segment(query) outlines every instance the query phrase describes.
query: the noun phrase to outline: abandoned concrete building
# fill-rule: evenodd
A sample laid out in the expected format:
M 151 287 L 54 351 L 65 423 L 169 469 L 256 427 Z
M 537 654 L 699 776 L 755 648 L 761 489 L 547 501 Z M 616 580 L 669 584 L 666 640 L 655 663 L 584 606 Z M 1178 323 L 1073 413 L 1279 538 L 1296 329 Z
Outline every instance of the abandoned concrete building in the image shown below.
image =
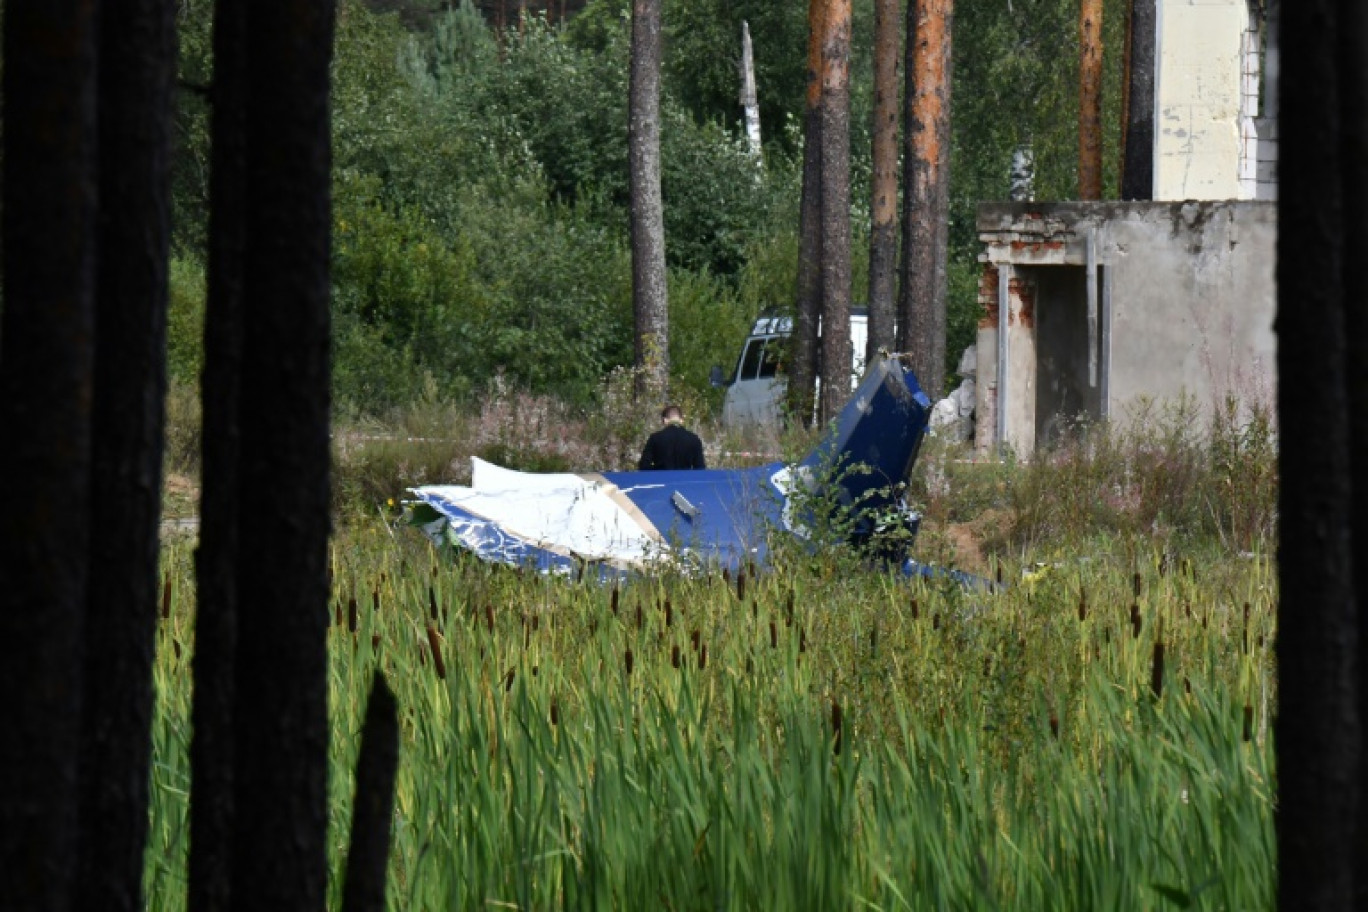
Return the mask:
M 1277 64 L 1276 19 L 1261 0 L 1157 0 L 1152 77 L 1152 151 L 1148 191 L 1132 202 L 984 203 L 978 209 L 977 228 L 983 247 L 980 299 L 985 315 L 978 330 L 974 444 L 981 453 L 997 452 L 1001 442 L 1023 457 L 1048 444 L 1080 419 L 1126 421 L 1136 403 L 1186 397 L 1206 409 L 1231 397 L 1271 405 L 1275 388 L 1276 96 Z

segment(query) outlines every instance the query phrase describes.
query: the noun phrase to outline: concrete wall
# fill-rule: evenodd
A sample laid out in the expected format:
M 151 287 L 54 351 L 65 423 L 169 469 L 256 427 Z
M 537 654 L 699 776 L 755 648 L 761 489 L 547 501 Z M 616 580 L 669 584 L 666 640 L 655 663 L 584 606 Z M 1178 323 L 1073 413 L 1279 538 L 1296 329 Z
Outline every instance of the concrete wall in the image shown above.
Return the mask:
M 1247 0 L 1159 0 L 1156 51 L 1154 200 L 1231 199 L 1254 196 L 1253 182 L 1241 185 L 1242 164 L 1247 161 L 1245 133 L 1253 131 L 1242 101 L 1248 82 L 1245 67 L 1251 19 Z
M 977 447 L 987 450 L 997 443 L 999 383 L 1006 383 L 1006 441 L 1022 454 L 1029 454 L 1052 415 L 1037 413 L 1053 406 L 1050 391 L 1074 387 L 1088 409 L 1123 422 L 1138 400 L 1189 396 L 1206 409 L 1230 396 L 1271 405 L 1275 391 L 1274 268 L 1276 209 L 1272 203 L 1221 201 L 1180 203 L 1132 203 L 986 204 L 979 206 L 978 223 L 985 267 L 980 291 L 986 314 L 979 331 Z M 1086 277 L 1091 242 L 1097 319 L 1092 341 L 1098 346 L 1096 387 L 1080 383 L 1089 367 L 1078 359 L 1087 359 L 1086 302 L 1080 310 L 1077 269 Z M 997 371 L 999 274 L 1010 273 L 1008 316 L 1009 338 L 1007 371 Z M 1037 338 L 1037 317 L 1057 321 Z M 1059 321 L 1085 322 L 1068 330 Z M 1051 271 L 1072 266 L 1075 272 Z

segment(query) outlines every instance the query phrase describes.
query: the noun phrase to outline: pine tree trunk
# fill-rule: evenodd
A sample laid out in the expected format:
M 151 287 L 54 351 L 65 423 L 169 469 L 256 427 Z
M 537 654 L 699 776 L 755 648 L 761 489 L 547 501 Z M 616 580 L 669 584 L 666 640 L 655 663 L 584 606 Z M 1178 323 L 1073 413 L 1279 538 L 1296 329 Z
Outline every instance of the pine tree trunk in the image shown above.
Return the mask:
M 196 618 L 193 681 L 188 909 L 194 912 L 225 912 L 229 908 L 233 788 L 233 693 L 235 643 L 237 639 L 236 592 L 240 375 L 242 362 L 245 163 L 246 32 L 247 0 L 218 0 L 214 11 L 208 288 L 204 335 L 204 369 L 202 379 L 201 522 L 196 560 Z
M 322 909 L 327 885 L 327 785 L 328 763 L 327 671 L 329 487 L 329 302 L 330 176 L 329 71 L 334 20 L 334 5 L 326 0 L 254 0 L 248 5 L 247 38 L 251 64 L 247 74 L 244 311 L 240 419 L 237 597 L 238 634 L 235 662 L 232 907 L 239 910 Z
M 910 0 L 907 13 L 904 184 L 904 220 L 902 282 L 898 332 L 899 348 L 910 354 L 914 373 L 931 399 L 941 398 L 945 382 L 950 130 L 953 0 Z
M 868 333 L 865 357 L 871 363 L 879 349 L 894 351 L 895 341 L 898 189 L 897 182 L 899 93 L 897 80 L 899 41 L 899 0 L 875 0 L 874 121 L 872 156 L 870 260 L 869 269 Z
M 831 0 L 823 23 L 821 125 L 822 162 L 821 197 L 821 390 L 818 419 L 825 423 L 839 414 L 850 394 L 851 345 L 849 322 L 851 282 L 849 71 L 851 32 L 851 0 Z
M 1315 910 L 1363 909 L 1368 876 L 1363 873 L 1364 731 L 1368 710 L 1363 674 L 1365 659 L 1363 605 L 1368 604 L 1365 503 L 1363 484 L 1365 393 L 1362 355 L 1366 290 L 1358 261 L 1360 208 L 1368 199 L 1362 174 L 1368 113 L 1362 59 L 1365 18 L 1358 0 L 1304 0 L 1283 8 L 1277 290 L 1279 453 L 1279 629 L 1277 646 L 1279 707 L 1275 722 L 1279 792 L 1276 807 L 1280 909 Z
M 1150 200 L 1153 194 L 1154 99 L 1154 79 L 1156 28 L 1156 0 L 1133 0 L 1128 28 L 1129 37 L 1126 118 L 1121 194 L 1123 200 Z
M 632 0 L 632 25 L 629 114 L 630 221 L 635 329 L 635 365 L 637 369 L 637 395 L 649 397 L 661 397 L 667 388 L 669 372 L 668 331 L 668 300 L 666 278 L 665 241 L 661 185 L 659 96 L 662 47 L 660 0 Z
M 75 891 L 78 798 L 77 759 L 82 692 L 81 652 L 88 580 L 95 315 L 93 291 L 96 228 L 95 128 L 96 4 L 90 0 L 6 3 L 3 26 L 3 324 L 0 328 L 0 425 L 7 437 L 0 449 L 0 693 L 4 693 L 5 711 L 0 738 L 0 909 L 66 910 Z
M 1083 200 L 1100 200 L 1102 196 L 1101 89 L 1102 65 L 1102 26 L 1103 0 L 1080 0 L 1079 40 L 1080 52 L 1079 158 L 1079 198 Z
M 791 337 L 791 364 L 788 383 L 789 412 L 805 426 L 811 423 L 814 412 L 814 395 L 818 358 L 818 326 L 821 303 L 821 269 L 822 135 L 820 110 L 822 89 L 820 80 L 822 39 L 827 0 L 809 0 L 808 66 L 804 116 L 804 154 L 800 208 L 799 243 L 794 325 Z
M 83 671 L 85 680 L 80 755 L 80 792 L 77 906 L 140 912 L 146 836 L 153 700 L 152 671 L 160 590 L 158 574 L 166 364 L 165 351 L 170 202 L 169 169 L 172 78 L 176 53 L 171 0 L 131 0 L 101 17 L 98 67 L 99 197 L 93 465 L 90 585 L 87 608 Z

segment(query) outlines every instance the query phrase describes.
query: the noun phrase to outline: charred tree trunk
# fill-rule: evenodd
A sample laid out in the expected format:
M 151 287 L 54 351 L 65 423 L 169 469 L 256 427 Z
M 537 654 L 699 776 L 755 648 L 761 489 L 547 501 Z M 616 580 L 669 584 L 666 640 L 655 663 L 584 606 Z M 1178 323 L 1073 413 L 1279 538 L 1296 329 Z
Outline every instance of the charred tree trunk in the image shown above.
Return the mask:
M 239 411 L 243 324 L 243 251 L 245 240 L 245 192 L 246 0 L 217 0 L 214 13 L 208 291 L 204 335 L 204 369 L 202 379 L 202 464 L 201 525 L 196 560 L 197 601 L 193 674 L 189 874 L 188 907 L 193 912 L 224 912 L 229 908 L 232 816 L 234 654 L 237 637 L 236 595 Z
M 325 901 L 328 745 L 326 632 L 328 619 L 327 543 L 329 530 L 329 194 L 330 176 L 329 75 L 334 19 L 334 5 L 326 0 L 254 0 L 248 5 L 247 36 L 251 65 L 247 74 L 244 311 L 240 396 L 239 492 L 272 492 L 239 512 L 234 721 L 234 788 L 231 903 L 234 909 L 322 909 Z
M 1368 292 L 1357 257 L 1361 244 L 1360 209 L 1368 200 L 1363 173 L 1368 107 L 1361 43 L 1368 23 L 1359 0 L 1309 0 L 1284 7 L 1281 28 L 1283 46 L 1278 246 L 1278 404 L 1280 431 L 1279 630 L 1277 649 L 1280 706 L 1275 723 L 1279 788 L 1277 807 L 1279 908 L 1303 910 L 1364 909 L 1368 878 L 1363 869 L 1365 782 L 1364 729 L 1368 708 L 1363 665 L 1368 664 L 1362 606 L 1368 603 L 1368 497 L 1362 484 L 1368 398 L 1362 353 Z M 1314 383 L 1318 393 L 1313 403 L 1299 393 Z
M 868 334 L 865 356 L 868 364 L 879 350 L 893 351 L 895 347 L 897 224 L 898 102 L 899 0 L 875 0 L 874 119 L 872 158 L 870 260 L 869 267 Z
M 1120 196 L 1125 200 L 1150 200 L 1153 195 L 1153 161 L 1155 101 L 1154 92 L 1156 25 L 1156 0 L 1132 0 L 1128 32 L 1127 57 L 1129 61 L 1126 77 L 1127 94 L 1123 151 L 1124 155 Z
M 132 0 L 101 16 L 98 70 L 98 234 L 93 469 L 90 579 L 84 650 L 84 701 L 80 754 L 80 792 L 77 906 L 132 912 L 144 908 L 141 886 L 148 819 L 148 780 L 151 755 L 152 676 L 159 595 L 158 565 L 164 418 L 171 94 L 175 55 L 173 11 L 170 0 Z
M 913 369 L 924 390 L 933 400 L 942 397 L 945 380 L 951 82 L 953 0 L 909 0 L 907 15 L 904 184 L 904 221 L 902 283 L 898 333 L 899 348 L 911 355 Z
M 0 425 L 8 435 L 0 451 L 0 688 L 6 698 L 4 732 L 0 739 L 0 907 L 8 909 L 67 909 L 75 892 L 78 796 L 77 759 L 82 693 L 81 652 L 88 580 L 91 491 L 91 434 L 95 325 L 93 286 L 96 229 L 95 127 L 96 5 L 92 0 L 52 0 L 40 3 L 9 3 L 4 10 L 3 255 L 4 305 L 0 347 Z
M 668 301 L 661 177 L 659 96 L 662 53 L 660 0 L 632 0 L 632 23 L 629 113 L 630 220 L 635 334 L 636 395 L 660 397 L 667 389 L 669 372 L 668 331 Z
M 825 423 L 839 414 L 850 393 L 851 344 L 849 322 L 851 286 L 851 258 L 849 128 L 850 91 L 849 66 L 851 35 L 851 0 L 831 0 L 823 20 L 821 87 L 821 141 L 822 151 L 820 276 L 821 300 L 821 390 L 818 419 Z
M 814 410 L 814 394 L 818 357 L 818 325 L 821 302 L 821 233 L 822 129 L 820 109 L 822 87 L 820 82 L 822 40 L 827 0 L 809 0 L 808 66 L 804 116 L 804 155 L 801 198 L 796 296 L 788 393 L 790 413 L 806 426 L 811 423 Z
M 1079 199 L 1084 200 L 1100 200 L 1102 195 L 1101 88 L 1102 66 L 1102 0 L 1080 0 L 1079 40 L 1080 56 L 1079 133 Z

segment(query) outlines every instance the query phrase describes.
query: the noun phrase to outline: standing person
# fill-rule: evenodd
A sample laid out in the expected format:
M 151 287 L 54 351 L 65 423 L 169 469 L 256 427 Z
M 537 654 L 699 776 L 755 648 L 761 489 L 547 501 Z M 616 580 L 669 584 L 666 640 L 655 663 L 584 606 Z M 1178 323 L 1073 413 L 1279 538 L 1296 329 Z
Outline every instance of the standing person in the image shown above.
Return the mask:
M 667 405 L 661 412 L 662 428 L 650 435 L 643 450 L 638 466 L 640 470 L 706 469 L 701 439 L 695 434 L 684 428 L 682 410 L 676 405 Z

